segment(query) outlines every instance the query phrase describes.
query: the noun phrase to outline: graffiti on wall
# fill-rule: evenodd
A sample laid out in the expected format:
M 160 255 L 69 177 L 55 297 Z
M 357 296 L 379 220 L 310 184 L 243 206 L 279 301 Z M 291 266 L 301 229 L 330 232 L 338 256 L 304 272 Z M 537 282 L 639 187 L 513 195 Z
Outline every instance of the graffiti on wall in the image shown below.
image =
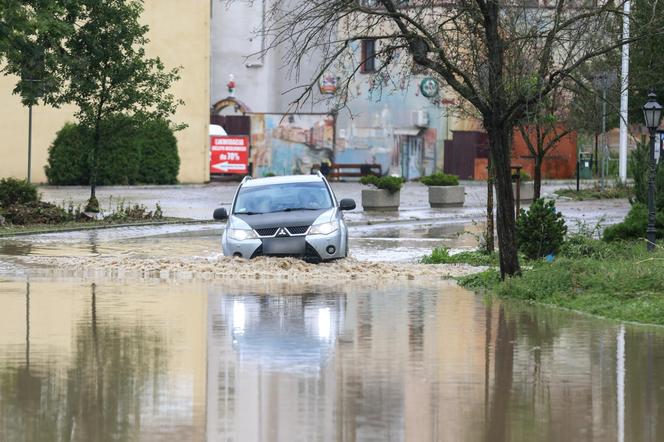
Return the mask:
M 264 176 L 271 173 L 279 175 L 294 174 L 309 174 L 313 166 L 326 162 L 332 163 L 334 136 L 334 119 L 331 115 L 315 114 L 251 114 L 251 140 L 252 150 L 251 159 L 255 176 Z
M 439 100 L 432 100 L 422 95 L 419 86 L 421 82 L 419 76 L 413 76 L 413 82 L 402 82 L 399 87 L 393 90 L 374 90 L 372 81 L 362 79 L 356 83 L 356 95 L 348 104 L 349 112 L 340 112 L 337 121 L 337 135 L 335 155 L 335 162 L 344 163 L 379 163 L 385 173 L 402 176 L 407 179 L 414 179 L 433 172 L 435 168 L 442 168 L 442 144 L 447 131 L 447 119 L 443 117 L 443 106 Z

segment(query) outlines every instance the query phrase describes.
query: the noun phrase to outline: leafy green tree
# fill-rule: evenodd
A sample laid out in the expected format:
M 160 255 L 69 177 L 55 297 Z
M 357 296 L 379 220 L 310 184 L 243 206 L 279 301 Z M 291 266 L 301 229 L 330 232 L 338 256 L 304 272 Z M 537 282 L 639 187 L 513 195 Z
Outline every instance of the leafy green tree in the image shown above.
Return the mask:
M 61 67 L 61 56 L 63 52 L 63 42 L 74 32 L 74 3 L 64 0 L 0 0 L 0 60 L 3 64 L 0 72 L 6 75 L 14 75 L 19 77 L 13 92 L 21 96 L 24 105 L 29 106 L 38 104 L 39 100 L 52 105 L 58 105 L 56 96 L 65 80 Z
M 148 27 L 139 23 L 143 9 L 142 2 L 135 0 L 79 0 L 76 21 L 76 30 L 65 43 L 62 67 L 64 77 L 68 79 L 57 100 L 63 103 L 74 103 L 78 108 L 76 115 L 80 124 L 88 128 L 92 135 L 92 145 L 89 153 L 91 194 L 87 207 L 89 211 L 99 211 L 99 206 L 95 192 L 99 177 L 98 173 L 103 143 L 101 137 L 114 135 L 103 133 L 104 123 L 110 119 L 122 115 L 130 115 L 147 120 L 159 118 L 169 121 L 180 102 L 169 91 L 172 84 L 179 79 L 178 69 L 167 70 L 160 59 L 148 57 L 145 51 Z
M 643 123 L 642 106 L 646 103 L 649 90 L 653 89 L 662 102 L 664 95 L 664 77 L 662 73 L 664 69 L 664 57 L 662 57 L 661 49 L 664 45 L 664 34 L 662 30 L 664 23 L 664 4 L 647 0 L 634 0 L 632 4 L 632 17 L 637 26 L 649 30 L 647 37 L 635 42 L 630 46 L 629 107 L 629 121 L 637 123 Z
M 169 122 L 181 101 L 176 99 L 169 91 L 172 84 L 179 79 L 179 68 L 167 70 L 160 59 L 148 57 L 145 50 L 148 28 L 139 22 L 143 9 L 142 0 L 0 0 L 0 56 L 5 62 L 2 73 L 16 75 L 20 78 L 14 91 L 22 96 L 25 105 L 34 105 L 40 97 L 44 102 L 54 106 L 73 104 L 77 106 L 76 116 L 80 124 L 89 130 L 93 140 L 86 158 L 90 165 L 89 183 L 92 192 L 86 209 L 98 212 L 99 206 L 96 196 L 96 186 L 100 182 L 99 169 L 105 137 L 113 137 L 115 133 L 104 133 L 106 122 L 123 115 L 146 120 L 162 119 Z

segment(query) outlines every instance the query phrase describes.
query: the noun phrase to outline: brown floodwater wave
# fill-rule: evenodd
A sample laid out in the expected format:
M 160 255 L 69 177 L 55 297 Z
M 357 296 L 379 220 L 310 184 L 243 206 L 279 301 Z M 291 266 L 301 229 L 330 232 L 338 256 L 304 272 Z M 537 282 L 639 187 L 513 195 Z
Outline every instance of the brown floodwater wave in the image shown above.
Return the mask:
M 293 258 L 281 258 L 261 257 L 251 260 L 222 257 L 205 258 L 187 257 L 147 258 L 126 256 L 74 257 L 23 256 L 14 258 L 16 264 L 24 268 L 27 273 L 35 276 L 56 277 L 71 276 L 85 278 L 101 277 L 115 279 L 206 280 L 282 280 L 306 282 L 317 281 L 378 280 L 407 280 L 438 281 L 471 274 L 484 269 L 465 265 L 429 265 L 410 263 L 366 262 L 348 258 L 328 263 L 312 264 Z

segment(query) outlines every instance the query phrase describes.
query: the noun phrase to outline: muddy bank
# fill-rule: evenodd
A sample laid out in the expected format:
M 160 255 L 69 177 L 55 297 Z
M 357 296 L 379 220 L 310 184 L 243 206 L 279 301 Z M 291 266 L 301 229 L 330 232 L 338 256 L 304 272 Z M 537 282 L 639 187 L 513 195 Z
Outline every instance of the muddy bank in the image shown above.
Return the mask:
M 353 280 L 443 280 L 478 272 L 485 269 L 464 265 L 432 265 L 357 261 L 353 257 L 329 263 L 311 264 L 292 258 L 272 258 L 262 257 L 250 261 L 241 259 L 224 257 L 204 258 L 144 258 L 109 256 L 97 257 L 53 257 L 30 256 L 18 258 L 28 268 L 28 272 L 43 276 L 109 277 L 115 279 L 135 278 L 146 279 L 200 280 L 283 280 L 303 282 Z

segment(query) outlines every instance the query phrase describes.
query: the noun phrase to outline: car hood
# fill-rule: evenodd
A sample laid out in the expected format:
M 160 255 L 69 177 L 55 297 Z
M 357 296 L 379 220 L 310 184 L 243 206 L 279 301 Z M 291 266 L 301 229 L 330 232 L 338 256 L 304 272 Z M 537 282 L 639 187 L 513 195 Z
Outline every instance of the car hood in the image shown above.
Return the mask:
M 259 214 L 254 215 L 238 214 L 233 215 L 248 224 L 251 228 L 256 229 L 290 226 L 307 226 L 312 225 L 319 216 L 328 211 L 333 212 L 333 209 L 322 209 L 318 210 L 300 210 L 288 212 L 282 212 Z

